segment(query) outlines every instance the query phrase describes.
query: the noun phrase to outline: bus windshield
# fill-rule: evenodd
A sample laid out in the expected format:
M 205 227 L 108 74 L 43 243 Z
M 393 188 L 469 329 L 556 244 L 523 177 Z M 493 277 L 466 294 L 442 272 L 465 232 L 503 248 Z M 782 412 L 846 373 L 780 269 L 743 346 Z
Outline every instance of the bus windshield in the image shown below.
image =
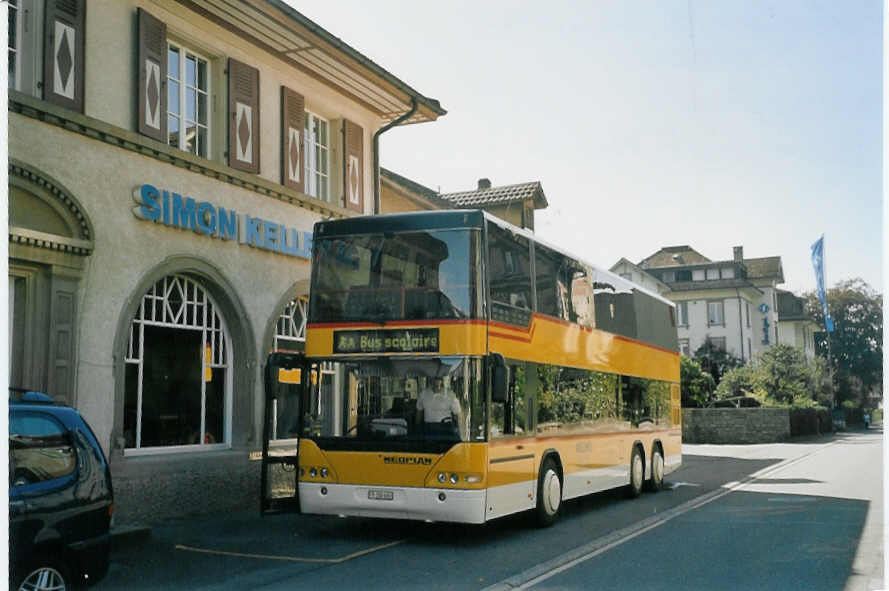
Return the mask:
M 467 318 L 477 317 L 479 307 L 478 248 L 479 232 L 462 229 L 384 234 L 371 234 L 324 238 L 316 241 L 309 318 L 310 322 L 348 322 Z
M 380 358 L 341 363 L 342 371 L 335 377 L 320 381 L 320 387 L 314 388 L 304 406 L 303 423 L 303 436 L 319 441 L 323 447 L 359 449 L 407 449 L 418 451 L 425 449 L 424 443 L 452 444 L 463 441 L 485 441 L 485 411 L 483 391 L 481 384 L 481 360 L 474 358 L 454 357 L 412 359 Z

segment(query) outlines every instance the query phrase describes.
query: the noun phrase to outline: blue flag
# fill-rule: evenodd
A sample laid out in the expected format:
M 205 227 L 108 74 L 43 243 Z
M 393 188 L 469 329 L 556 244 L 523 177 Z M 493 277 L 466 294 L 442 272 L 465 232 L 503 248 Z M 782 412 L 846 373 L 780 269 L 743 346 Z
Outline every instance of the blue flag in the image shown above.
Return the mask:
M 824 243 L 824 237 L 823 236 L 811 246 L 811 252 L 812 259 L 816 280 L 816 288 L 817 294 L 822 305 L 827 332 L 833 332 L 834 328 L 833 321 L 828 312 L 826 298 L 826 293 L 824 283 L 824 263 L 823 259 Z

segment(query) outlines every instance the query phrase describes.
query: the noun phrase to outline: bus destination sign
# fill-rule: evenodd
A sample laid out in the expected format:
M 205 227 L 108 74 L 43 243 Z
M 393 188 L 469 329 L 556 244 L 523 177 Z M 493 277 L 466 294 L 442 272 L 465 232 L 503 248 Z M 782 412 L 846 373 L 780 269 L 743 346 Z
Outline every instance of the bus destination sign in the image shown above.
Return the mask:
M 423 328 L 421 329 L 360 330 L 334 331 L 333 354 L 364 353 L 433 353 L 439 351 L 439 328 Z

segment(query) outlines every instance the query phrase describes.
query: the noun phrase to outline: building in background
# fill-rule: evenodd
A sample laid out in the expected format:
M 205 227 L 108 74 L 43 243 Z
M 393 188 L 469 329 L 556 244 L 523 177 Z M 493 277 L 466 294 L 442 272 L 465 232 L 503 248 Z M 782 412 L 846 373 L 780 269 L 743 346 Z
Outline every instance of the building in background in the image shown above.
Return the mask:
M 381 167 L 380 171 L 381 185 L 381 213 L 385 214 L 392 213 L 400 213 L 414 211 L 450 209 L 454 207 L 452 203 L 446 200 L 437 192 L 390 170 Z
M 441 209 L 482 209 L 514 225 L 534 231 L 534 211 L 546 208 L 548 204 L 540 181 L 493 187 L 488 179 L 479 179 L 477 190 L 442 194 L 383 167 L 381 171 L 382 187 L 382 213 L 394 213 L 410 211 Z
M 713 261 L 687 245 L 664 247 L 635 265 L 622 258 L 610 270 L 643 286 L 656 285 L 659 293 L 676 303 L 676 316 L 681 353 L 691 355 L 706 342 L 748 362 L 759 352 L 780 341 L 778 301 L 778 285 L 785 281 L 780 256 L 744 259 L 742 246 L 734 247 L 732 259 Z M 805 349 L 807 355 L 814 355 L 814 342 L 809 341 L 812 353 Z M 798 347 L 806 344 L 800 341 Z
M 494 187 L 489 179 L 479 179 L 475 190 L 442 194 L 442 198 L 452 203 L 456 208 L 467 209 L 482 209 L 518 227 L 534 230 L 534 219 L 535 211 L 549 207 L 540 181 Z
M 777 295 L 779 339 L 781 343 L 789 344 L 803 351 L 807 359 L 812 360 L 815 355 L 815 333 L 821 331 L 818 325 L 807 313 L 805 307 L 805 300 L 787 291 L 778 289 Z
M 257 493 L 259 464 L 248 459 L 262 442 L 262 364 L 270 349 L 302 349 L 313 225 L 317 220 L 375 213 L 373 134 L 389 123 L 427 123 L 446 113 L 438 104 L 279 0 L 45 0 L 19 0 L 9 3 L 9 284 L 11 385 L 44 391 L 78 408 L 95 429 L 113 464 L 118 521 L 149 520 L 252 503 Z

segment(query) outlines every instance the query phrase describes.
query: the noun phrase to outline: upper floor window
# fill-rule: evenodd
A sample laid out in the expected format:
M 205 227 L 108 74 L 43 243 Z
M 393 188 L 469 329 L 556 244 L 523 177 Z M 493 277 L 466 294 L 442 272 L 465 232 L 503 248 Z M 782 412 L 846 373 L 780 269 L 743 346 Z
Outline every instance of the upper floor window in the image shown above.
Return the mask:
M 724 314 L 724 302 L 720 301 L 707 301 L 708 311 L 708 325 L 725 325 Z
M 37 97 L 41 96 L 39 90 L 42 80 L 42 48 L 41 44 L 43 24 L 43 11 L 42 2 L 38 0 L 9 0 L 8 5 L 8 88 Z
M 329 152 L 329 122 L 311 113 L 305 112 L 304 144 L 305 166 L 305 193 L 325 201 L 329 201 L 329 181 L 330 175 Z
M 208 60 L 181 46 L 170 43 L 168 47 L 168 141 L 169 145 L 205 158 L 210 158 L 209 142 L 210 138 L 209 111 L 210 76 L 210 66 Z
M 676 275 L 675 271 L 665 271 L 663 274 L 663 281 L 668 283 L 676 281 Z
M 709 280 L 715 280 L 720 278 L 719 272 L 719 268 L 709 268 L 711 269 L 706 269 L 706 279 Z
M 678 302 L 676 305 L 677 322 L 677 326 L 688 326 L 688 302 Z
M 705 270 L 703 269 L 695 269 L 692 273 L 692 280 L 695 281 L 701 281 L 705 280 Z
M 721 277 L 724 279 L 730 279 L 734 278 L 734 268 L 730 267 L 726 267 L 721 269 Z
M 9 0 L 8 5 L 8 87 L 15 89 L 19 88 L 17 77 L 19 71 L 17 68 L 17 59 L 20 52 L 20 44 L 21 34 L 19 28 L 22 24 L 19 15 L 19 11 L 18 0 Z

